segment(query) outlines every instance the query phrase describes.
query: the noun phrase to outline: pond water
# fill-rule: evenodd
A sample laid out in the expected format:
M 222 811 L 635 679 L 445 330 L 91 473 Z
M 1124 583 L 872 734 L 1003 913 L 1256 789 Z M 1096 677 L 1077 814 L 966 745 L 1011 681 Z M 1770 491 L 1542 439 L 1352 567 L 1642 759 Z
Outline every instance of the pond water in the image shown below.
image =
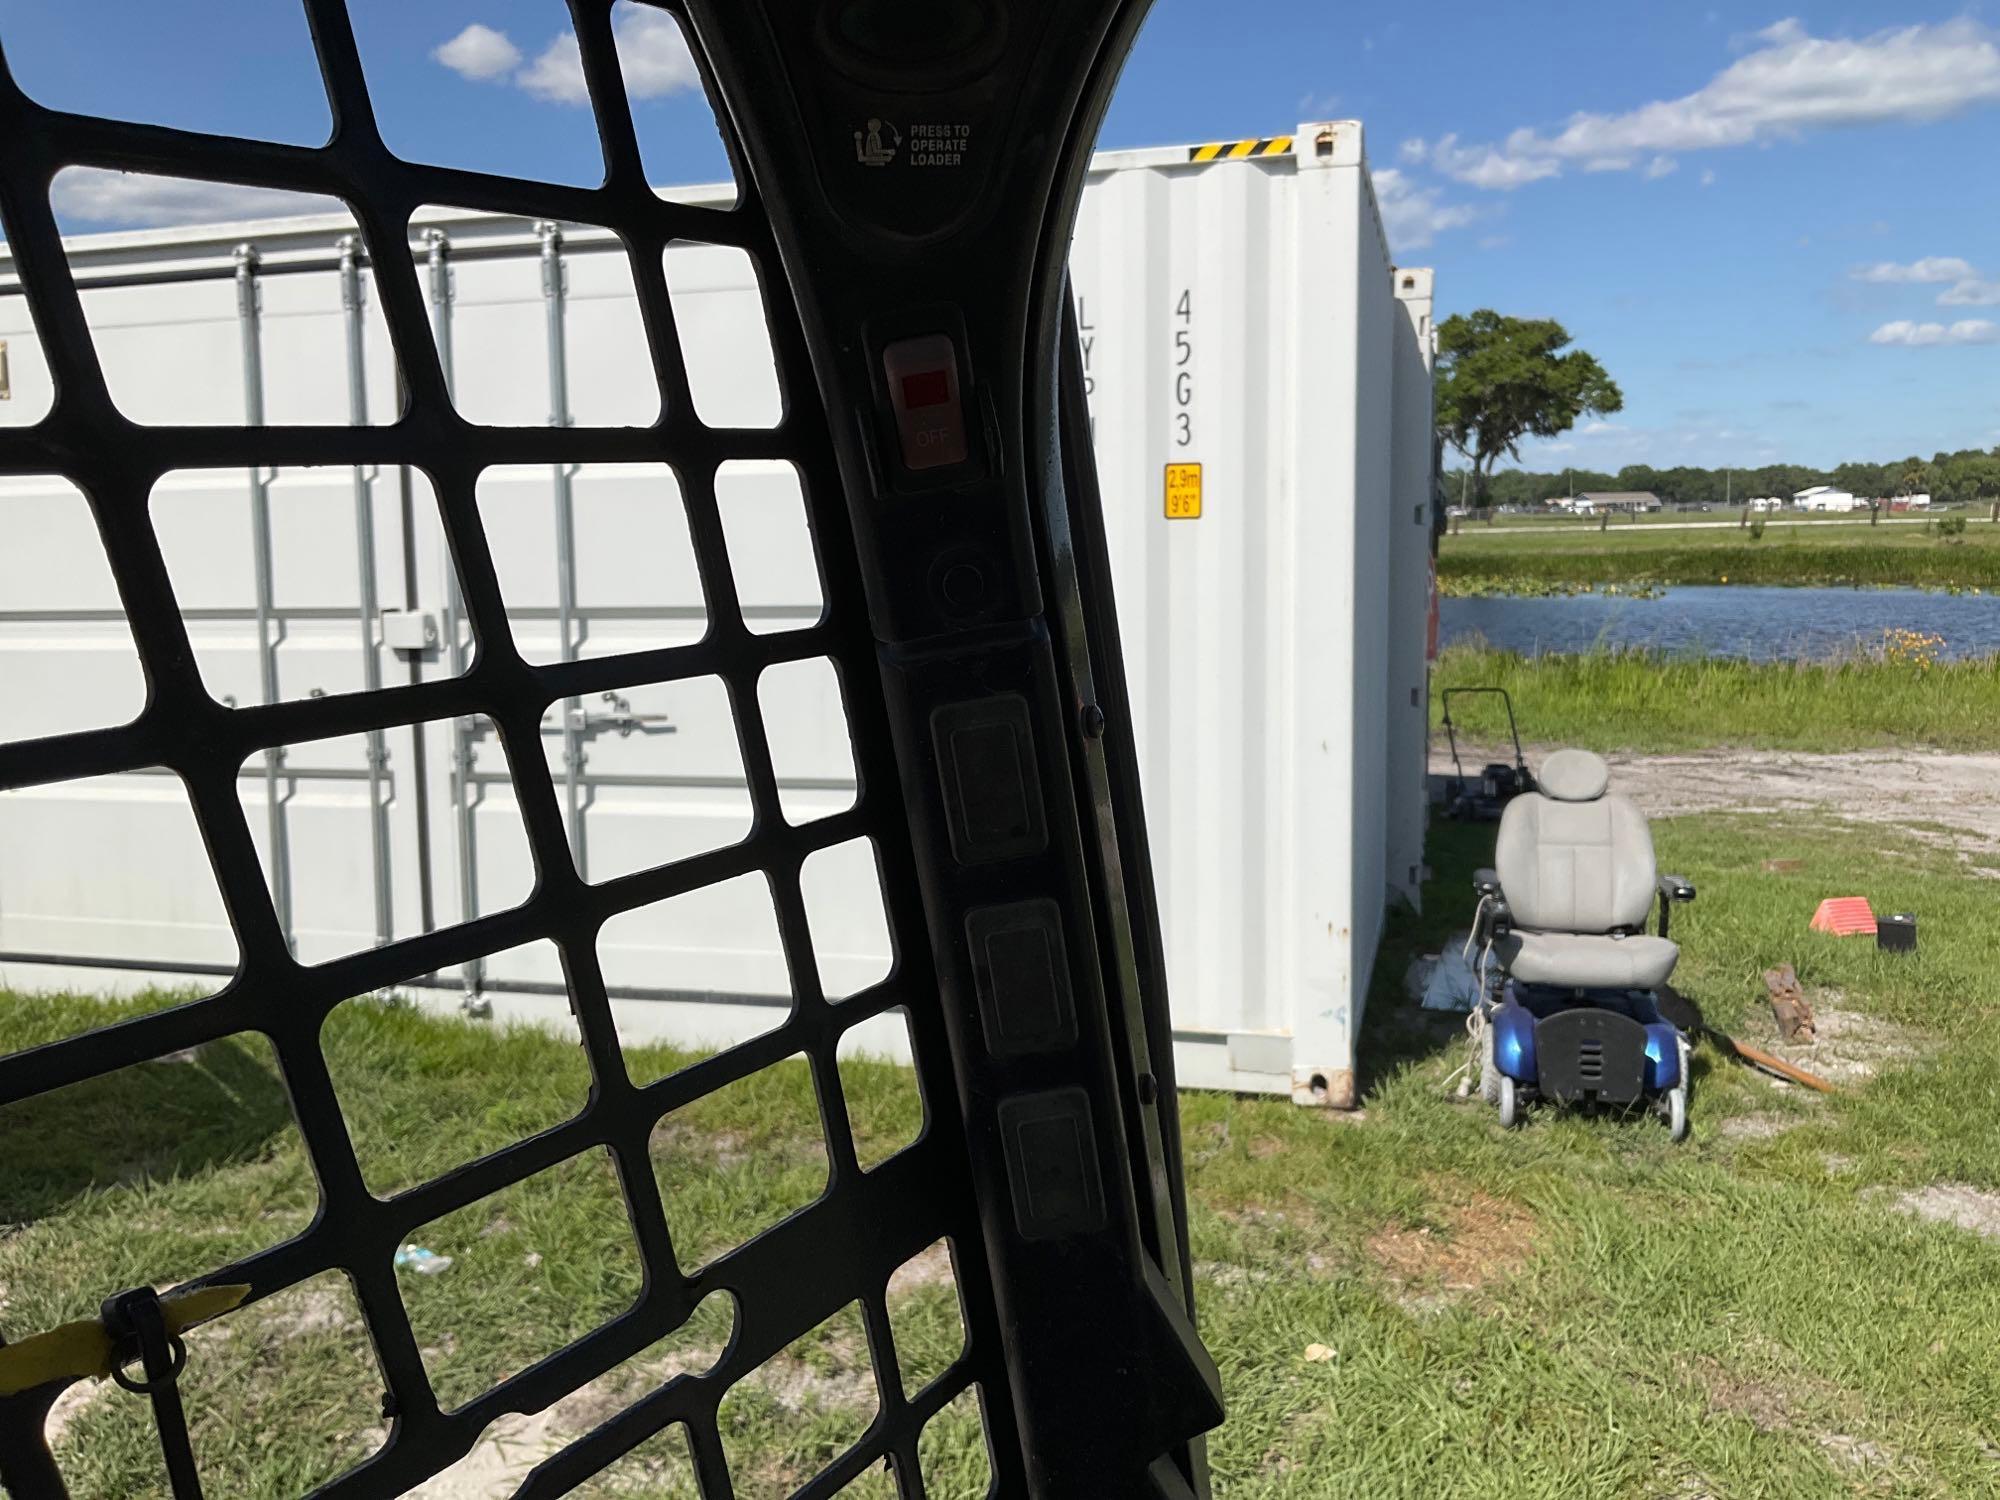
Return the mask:
M 1481 636 L 1491 646 L 1527 654 L 1582 652 L 1600 648 L 1636 648 L 1760 660 L 1821 657 L 1878 644 L 1887 628 L 1909 629 L 1942 636 L 1945 657 L 1982 656 L 2000 651 L 2000 595 L 1948 595 L 1918 590 L 1695 586 L 1671 588 L 1653 599 L 1600 596 L 1446 598 L 1440 601 L 1440 644 Z

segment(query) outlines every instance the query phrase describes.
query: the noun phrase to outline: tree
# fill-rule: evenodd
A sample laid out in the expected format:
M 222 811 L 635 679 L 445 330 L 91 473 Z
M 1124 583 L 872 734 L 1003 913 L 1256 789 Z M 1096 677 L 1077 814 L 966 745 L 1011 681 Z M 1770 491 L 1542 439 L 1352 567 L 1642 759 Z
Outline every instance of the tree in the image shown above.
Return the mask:
M 1503 454 L 1519 461 L 1518 443 L 1526 436 L 1552 438 L 1570 429 L 1582 416 L 1613 414 L 1622 408 L 1622 393 L 1594 357 L 1580 350 L 1563 351 L 1572 343 L 1569 333 L 1556 321 L 1517 319 L 1484 309 L 1447 318 L 1438 328 L 1437 420 L 1440 436 L 1470 460 L 1479 504 L 1487 504 L 1493 467 Z

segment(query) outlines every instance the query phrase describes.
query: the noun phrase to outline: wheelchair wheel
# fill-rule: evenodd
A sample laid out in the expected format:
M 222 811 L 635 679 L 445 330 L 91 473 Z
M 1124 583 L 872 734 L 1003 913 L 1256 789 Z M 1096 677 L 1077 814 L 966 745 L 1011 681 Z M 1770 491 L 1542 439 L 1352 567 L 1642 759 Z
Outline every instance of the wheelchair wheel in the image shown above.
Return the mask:
M 1495 1046 L 1493 1033 L 1489 1025 L 1483 1031 L 1481 1037 L 1481 1075 L 1480 1090 L 1482 1099 L 1489 1104 L 1499 1104 L 1503 1075 L 1499 1072 L 1495 1058 Z
M 1499 1121 L 1503 1128 L 1512 1129 L 1519 1123 L 1519 1102 L 1517 1085 L 1513 1079 L 1504 1075 L 1499 1075 L 1497 1104 Z
M 1666 1099 L 1666 1114 L 1671 1141 L 1678 1143 L 1684 1141 L 1690 1132 L 1687 1109 L 1688 1095 L 1687 1085 L 1685 1079 L 1668 1092 Z

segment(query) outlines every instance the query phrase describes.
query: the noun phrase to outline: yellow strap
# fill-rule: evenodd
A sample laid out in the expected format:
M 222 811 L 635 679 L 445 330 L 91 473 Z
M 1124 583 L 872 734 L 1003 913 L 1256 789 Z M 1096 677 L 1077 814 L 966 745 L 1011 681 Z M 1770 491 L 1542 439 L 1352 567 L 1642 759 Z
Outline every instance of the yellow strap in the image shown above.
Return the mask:
M 81 1320 L 0 1347 L 0 1397 L 11 1396 L 52 1381 L 103 1378 L 111 1373 L 116 1343 L 99 1320 Z M 247 1283 L 192 1288 L 183 1292 L 170 1292 L 161 1297 L 162 1322 L 169 1335 L 177 1335 L 236 1308 L 252 1291 Z

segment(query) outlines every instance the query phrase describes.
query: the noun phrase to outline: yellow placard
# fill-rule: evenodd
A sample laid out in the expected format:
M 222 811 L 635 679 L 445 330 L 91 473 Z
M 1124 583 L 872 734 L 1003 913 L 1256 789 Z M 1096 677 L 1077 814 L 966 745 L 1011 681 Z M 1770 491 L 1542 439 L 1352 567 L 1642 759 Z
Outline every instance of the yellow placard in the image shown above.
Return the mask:
M 1202 466 L 1198 463 L 1167 463 L 1165 467 L 1164 490 L 1164 515 L 1167 520 L 1199 519 L 1202 514 Z

